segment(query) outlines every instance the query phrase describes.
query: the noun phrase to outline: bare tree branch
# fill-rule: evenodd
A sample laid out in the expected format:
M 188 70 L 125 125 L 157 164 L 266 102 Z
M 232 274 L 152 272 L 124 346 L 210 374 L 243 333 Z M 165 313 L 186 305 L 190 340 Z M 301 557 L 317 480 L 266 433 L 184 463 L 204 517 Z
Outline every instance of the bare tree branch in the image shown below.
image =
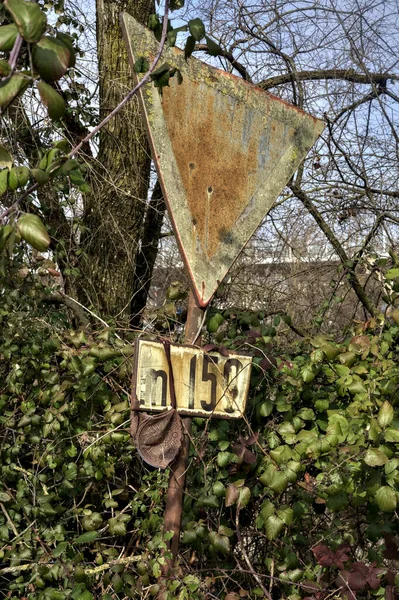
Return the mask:
M 358 72 L 352 69 L 319 69 L 313 70 L 296 71 L 295 77 L 302 81 L 335 80 L 343 80 L 355 83 L 367 85 L 373 84 L 381 86 L 385 88 L 387 84 L 388 80 L 395 81 L 399 81 L 399 75 L 391 73 L 371 73 L 367 74 Z M 263 89 L 266 90 L 292 82 L 292 74 L 288 73 L 269 78 L 256 84 Z
M 342 263 L 347 270 L 349 276 L 348 280 L 352 288 L 362 304 L 372 316 L 376 316 L 378 312 L 372 301 L 367 295 L 354 270 L 354 265 L 341 244 L 308 195 L 299 187 L 293 182 L 290 187 L 295 196 L 301 201 L 311 214 L 326 237 L 333 247 Z
M 246 81 L 252 82 L 252 79 L 250 75 L 245 66 L 238 62 L 232 53 L 225 50 L 221 50 L 220 56 L 224 57 L 236 70 L 242 77 Z M 207 52 L 208 48 L 207 44 L 196 44 L 194 51 L 198 51 Z

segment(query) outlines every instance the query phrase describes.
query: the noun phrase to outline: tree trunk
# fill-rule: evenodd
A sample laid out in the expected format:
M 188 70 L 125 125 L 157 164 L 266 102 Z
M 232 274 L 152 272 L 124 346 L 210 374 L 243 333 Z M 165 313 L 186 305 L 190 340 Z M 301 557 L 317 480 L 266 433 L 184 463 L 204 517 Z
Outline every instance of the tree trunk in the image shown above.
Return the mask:
M 150 288 L 153 270 L 158 251 L 158 245 L 164 217 L 165 209 L 165 204 L 159 182 L 157 180 L 151 199 L 148 204 L 145 218 L 140 250 L 137 255 L 134 285 L 134 292 L 131 305 L 131 325 L 134 329 L 139 327 L 142 319 L 142 314 L 146 305 L 148 293 Z
M 118 322 L 125 322 L 129 320 L 135 270 L 136 256 L 143 227 L 143 220 L 149 183 L 150 153 L 136 97 L 110 121 L 100 132 L 97 168 L 93 168 L 91 177 L 92 193 L 86 196 L 83 217 L 84 230 L 82 234 L 82 279 L 80 283 L 80 300 L 92 306 L 103 315 L 112 316 Z M 122 99 L 133 85 L 132 77 L 119 22 L 119 13 L 127 11 L 143 24 L 147 23 L 149 14 L 154 12 L 153 0 L 124 0 L 117 2 L 110 0 L 97 0 L 97 40 L 99 75 L 100 119 L 104 118 Z

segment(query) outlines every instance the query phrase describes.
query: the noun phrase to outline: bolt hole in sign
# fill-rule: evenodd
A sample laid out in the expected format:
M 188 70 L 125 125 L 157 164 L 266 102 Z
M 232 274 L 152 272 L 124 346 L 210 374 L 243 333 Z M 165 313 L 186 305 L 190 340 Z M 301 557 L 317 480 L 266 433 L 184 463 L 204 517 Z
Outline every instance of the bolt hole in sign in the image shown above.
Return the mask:
M 194 346 L 170 344 L 170 352 L 177 411 L 183 415 L 203 417 L 214 417 L 228 419 L 241 418 L 245 411 L 250 379 L 252 357 L 230 352 L 225 357 L 215 352 L 206 352 Z M 136 345 L 133 379 L 133 405 L 135 409 L 150 412 L 164 411 L 171 407 L 170 386 L 170 371 L 164 345 L 160 342 L 137 340 Z

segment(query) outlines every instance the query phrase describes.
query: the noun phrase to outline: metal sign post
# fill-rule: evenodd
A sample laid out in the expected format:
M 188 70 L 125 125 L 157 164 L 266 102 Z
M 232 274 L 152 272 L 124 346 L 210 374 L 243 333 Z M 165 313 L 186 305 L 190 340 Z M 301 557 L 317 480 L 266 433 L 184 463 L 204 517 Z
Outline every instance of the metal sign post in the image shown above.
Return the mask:
M 175 462 L 171 467 L 164 516 L 164 532 L 173 531 L 174 534 L 169 543 L 169 548 L 172 554 L 172 560 L 167 562 L 164 569 L 164 575 L 169 575 L 169 572 L 172 567 L 178 551 L 183 507 L 183 496 L 189 455 L 190 439 L 192 424 L 192 418 L 183 418 L 184 440 L 179 454 Z M 198 307 L 193 293 L 190 291 L 187 319 L 185 326 L 185 341 L 190 344 L 196 342 L 198 337 L 205 309 Z M 161 596 L 158 600 L 163 600 Z
M 218 286 L 324 128 L 323 122 L 239 78 L 214 68 L 194 58 L 185 59 L 183 52 L 177 48 L 164 49 L 162 60 L 180 77 L 173 77 L 161 93 L 149 82 L 139 90 L 139 99 L 158 176 L 174 231 L 191 283 L 191 289 L 185 333 L 185 343 L 194 344 L 200 331 L 204 312 Z M 244 383 L 238 393 L 231 390 L 230 370 L 236 376 L 243 364 L 240 358 L 227 358 L 219 375 L 211 366 L 217 359 L 205 357 L 198 348 L 181 352 L 180 358 L 173 358 L 173 346 L 164 342 L 166 357 L 160 356 L 156 345 L 147 345 L 148 359 L 140 343 L 137 348 L 136 367 L 133 397 L 135 409 L 134 426 L 139 433 L 152 419 L 147 415 L 140 421 L 140 410 L 157 411 L 152 427 L 153 439 L 160 439 L 162 457 L 162 447 L 176 457 L 171 467 L 164 522 L 164 531 L 173 531 L 170 547 L 173 559 L 165 565 L 164 575 L 168 576 L 178 549 L 191 426 L 191 418 L 183 418 L 183 435 L 178 413 L 239 418 L 244 410 L 246 393 Z M 134 76 L 138 79 L 134 66 L 137 59 L 151 61 L 157 52 L 158 46 L 153 34 L 128 15 L 122 14 L 121 23 Z M 173 441 L 162 442 L 170 432 L 167 425 L 174 417 L 175 439 L 184 440 L 179 453 L 173 454 Z M 188 379 L 186 399 L 183 392 L 175 393 L 181 383 L 173 372 L 173 361 Z M 200 389 L 209 396 L 196 401 L 199 361 L 202 365 Z M 158 436 L 157 425 L 163 423 L 162 435 Z M 165 586 L 159 598 L 165 598 Z

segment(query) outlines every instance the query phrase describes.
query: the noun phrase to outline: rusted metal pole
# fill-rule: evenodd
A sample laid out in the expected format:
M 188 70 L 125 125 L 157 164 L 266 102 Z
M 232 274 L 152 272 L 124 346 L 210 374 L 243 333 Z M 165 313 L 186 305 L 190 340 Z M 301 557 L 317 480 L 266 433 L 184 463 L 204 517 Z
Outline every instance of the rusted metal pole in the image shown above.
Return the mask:
M 184 431 L 184 440 L 179 455 L 170 470 L 170 475 L 167 494 L 164 518 L 164 532 L 173 531 L 173 538 L 168 542 L 170 550 L 172 554 L 172 559 L 168 561 L 167 569 L 168 573 L 172 567 L 178 551 L 183 504 L 183 497 L 189 453 L 190 441 L 189 435 L 191 434 L 192 424 L 192 419 L 188 417 L 182 419 Z
M 172 568 L 178 551 L 183 504 L 183 496 L 188 462 L 192 422 L 192 418 L 182 418 L 183 426 L 185 432 L 183 445 L 177 458 L 171 467 L 166 502 L 164 517 L 164 532 L 173 531 L 173 536 L 169 542 L 169 548 L 172 554 L 172 558 L 165 563 L 164 576 L 168 576 Z M 199 335 L 204 313 L 206 309 L 198 307 L 193 293 L 190 290 L 187 319 L 185 327 L 185 342 L 191 344 L 195 342 Z M 162 591 L 159 600 L 165 597 Z

